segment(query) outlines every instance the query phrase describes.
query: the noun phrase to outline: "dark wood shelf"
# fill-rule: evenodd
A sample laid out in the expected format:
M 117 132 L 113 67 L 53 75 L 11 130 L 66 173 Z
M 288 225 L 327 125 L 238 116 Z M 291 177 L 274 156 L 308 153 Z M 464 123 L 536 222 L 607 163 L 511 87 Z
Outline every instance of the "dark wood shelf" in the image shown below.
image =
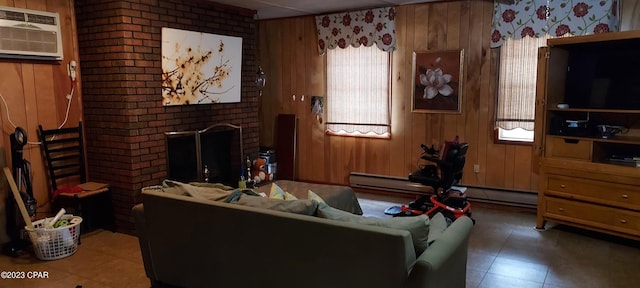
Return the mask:
M 634 136 L 615 136 L 610 138 L 590 137 L 582 137 L 565 135 L 561 135 L 547 134 L 547 137 L 552 137 L 565 139 L 586 140 L 597 142 L 610 143 L 627 144 L 640 145 L 640 137 Z
M 548 111 L 571 112 L 581 112 L 596 113 L 619 114 L 640 114 L 640 110 L 618 109 L 611 109 L 589 108 L 564 108 L 550 107 L 549 106 Z

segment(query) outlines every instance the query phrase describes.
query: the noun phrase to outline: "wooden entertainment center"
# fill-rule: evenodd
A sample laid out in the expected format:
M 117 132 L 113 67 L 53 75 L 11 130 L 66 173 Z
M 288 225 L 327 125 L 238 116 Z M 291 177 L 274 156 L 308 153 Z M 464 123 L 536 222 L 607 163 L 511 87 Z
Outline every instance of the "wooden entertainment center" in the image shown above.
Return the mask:
M 540 177 L 538 193 L 537 229 L 544 229 L 547 220 L 640 241 L 640 52 L 640 31 L 625 31 L 583 36 L 549 39 L 547 47 L 540 48 L 537 80 L 535 148 Z

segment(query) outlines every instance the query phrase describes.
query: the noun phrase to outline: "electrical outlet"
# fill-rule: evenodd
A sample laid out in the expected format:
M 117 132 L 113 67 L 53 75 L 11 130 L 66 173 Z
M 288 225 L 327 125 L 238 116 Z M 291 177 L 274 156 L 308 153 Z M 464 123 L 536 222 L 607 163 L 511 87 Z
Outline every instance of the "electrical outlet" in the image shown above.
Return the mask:
M 73 60 L 67 65 L 67 69 L 68 75 L 71 79 L 73 81 L 77 80 L 76 79 L 77 73 L 77 62 L 74 60 Z
M 475 173 L 479 173 L 480 171 L 480 165 L 478 164 L 474 164 L 473 168 Z

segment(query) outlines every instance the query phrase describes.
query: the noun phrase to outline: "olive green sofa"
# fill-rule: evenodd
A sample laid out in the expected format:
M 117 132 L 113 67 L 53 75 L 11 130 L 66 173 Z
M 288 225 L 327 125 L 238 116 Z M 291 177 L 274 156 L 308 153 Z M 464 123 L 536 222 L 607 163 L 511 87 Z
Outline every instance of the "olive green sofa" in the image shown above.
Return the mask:
M 153 287 L 239 287 L 318 288 L 365 287 L 369 288 L 414 287 L 465 287 L 468 239 L 473 226 L 471 218 L 463 217 L 454 221 L 421 255 L 416 255 L 411 234 L 405 230 L 342 221 L 242 205 L 167 193 L 154 189 L 142 190 L 142 203 L 132 208 L 146 272 Z M 298 200 L 311 210 L 329 206 L 310 200 Z

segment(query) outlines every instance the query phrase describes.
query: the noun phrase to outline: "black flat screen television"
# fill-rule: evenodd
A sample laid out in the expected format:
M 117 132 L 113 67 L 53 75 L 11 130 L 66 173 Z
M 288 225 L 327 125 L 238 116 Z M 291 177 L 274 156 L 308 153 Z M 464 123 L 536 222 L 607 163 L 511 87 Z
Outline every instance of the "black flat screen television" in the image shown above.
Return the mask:
M 640 53 L 629 47 L 636 47 L 625 41 L 616 41 L 615 43 L 599 44 L 583 44 L 571 47 L 568 59 L 567 76 L 565 84 L 565 102 L 572 108 L 626 109 L 640 109 Z

